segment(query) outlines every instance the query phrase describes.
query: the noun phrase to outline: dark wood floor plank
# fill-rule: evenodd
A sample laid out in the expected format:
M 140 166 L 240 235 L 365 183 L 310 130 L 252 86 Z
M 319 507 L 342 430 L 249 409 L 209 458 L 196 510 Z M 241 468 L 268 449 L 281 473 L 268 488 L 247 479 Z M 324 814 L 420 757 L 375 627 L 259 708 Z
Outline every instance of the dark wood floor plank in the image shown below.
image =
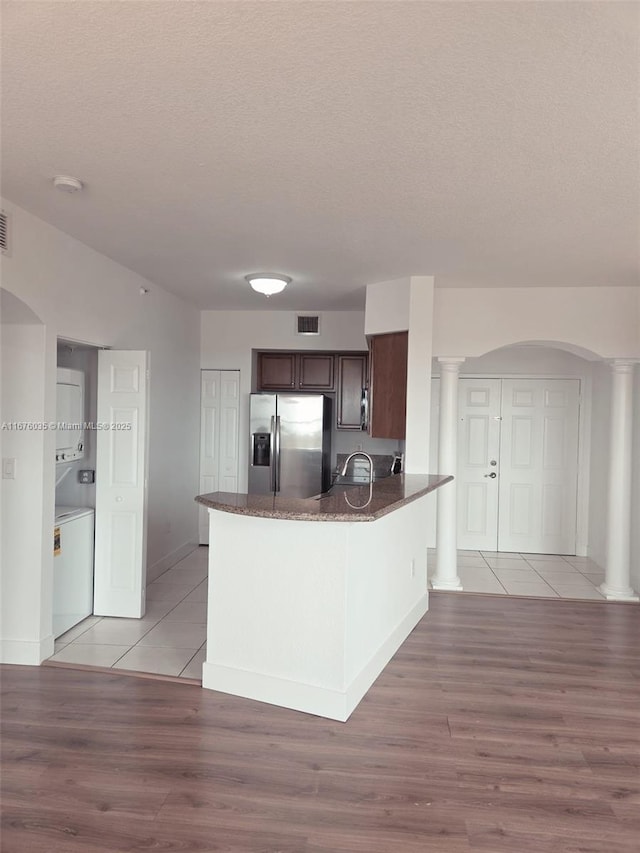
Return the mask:
M 134 853 L 156 849 L 173 853 L 505 853 L 639 853 L 640 826 L 640 607 L 592 602 L 545 601 L 436 594 L 431 597 L 431 609 L 398 652 L 346 725 L 182 684 L 58 668 L 2 667 L 2 853 Z

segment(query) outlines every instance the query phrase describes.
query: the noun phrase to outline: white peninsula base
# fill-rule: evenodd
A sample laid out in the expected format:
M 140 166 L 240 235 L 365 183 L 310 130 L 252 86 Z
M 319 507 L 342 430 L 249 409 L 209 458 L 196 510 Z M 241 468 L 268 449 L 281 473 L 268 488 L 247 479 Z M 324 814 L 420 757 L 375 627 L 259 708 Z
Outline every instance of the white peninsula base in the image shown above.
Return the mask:
M 431 498 L 425 495 L 371 522 L 289 520 L 248 516 L 210 508 L 210 538 L 207 655 L 203 668 L 203 688 L 221 691 L 345 722 L 390 659 L 428 609 L 426 501 Z

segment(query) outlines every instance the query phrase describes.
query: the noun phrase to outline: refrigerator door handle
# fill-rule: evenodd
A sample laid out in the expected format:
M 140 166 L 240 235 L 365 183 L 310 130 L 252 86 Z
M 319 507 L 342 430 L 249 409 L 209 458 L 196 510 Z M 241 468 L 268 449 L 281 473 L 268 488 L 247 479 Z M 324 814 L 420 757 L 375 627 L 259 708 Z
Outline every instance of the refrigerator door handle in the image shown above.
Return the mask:
M 367 430 L 369 425 L 369 402 L 368 389 L 365 385 L 362 390 L 361 399 L 361 419 L 360 428 L 363 430 Z
M 278 450 L 276 446 L 276 431 L 275 424 L 276 420 L 275 416 L 271 416 L 270 421 L 270 443 L 271 447 L 269 477 L 270 481 L 269 485 L 271 493 L 276 491 L 276 474 L 277 454 Z
M 280 467 L 281 463 L 281 421 L 280 416 L 275 416 L 274 461 L 273 469 L 274 471 L 274 490 L 276 493 L 280 491 L 280 478 L 281 471 Z

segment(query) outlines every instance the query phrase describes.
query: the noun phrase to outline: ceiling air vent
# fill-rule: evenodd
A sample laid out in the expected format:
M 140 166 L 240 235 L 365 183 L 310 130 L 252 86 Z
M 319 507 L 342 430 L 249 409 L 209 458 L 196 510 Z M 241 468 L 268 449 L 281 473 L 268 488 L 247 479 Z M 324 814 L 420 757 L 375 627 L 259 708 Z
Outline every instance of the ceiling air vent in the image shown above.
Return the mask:
M 0 211 L 0 247 L 2 254 L 9 255 L 9 224 L 8 215 L 4 211 Z
M 320 319 L 319 315 L 304 315 L 298 314 L 296 317 L 296 334 L 301 335 L 320 335 Z

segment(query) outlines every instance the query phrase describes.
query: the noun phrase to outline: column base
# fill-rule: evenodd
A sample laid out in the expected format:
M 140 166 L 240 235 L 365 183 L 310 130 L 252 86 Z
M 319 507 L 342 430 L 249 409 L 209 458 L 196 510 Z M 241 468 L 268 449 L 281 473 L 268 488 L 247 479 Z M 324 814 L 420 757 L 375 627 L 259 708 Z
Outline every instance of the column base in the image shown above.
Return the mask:
M 431 588 L 434 590 L 463 591 L 463 587 L 461 583 L 460 578 L 456 576 L 456 578 L 440 580 L 436 577 L 435 577 L 430 580 Z
M 621 590 L 609 587 L 605 582 L 598 587 L 599 591 L 605 596 L 607 600 L 617 601 L 640 602 L 640 596 L 637 595 L 631 587 Z

